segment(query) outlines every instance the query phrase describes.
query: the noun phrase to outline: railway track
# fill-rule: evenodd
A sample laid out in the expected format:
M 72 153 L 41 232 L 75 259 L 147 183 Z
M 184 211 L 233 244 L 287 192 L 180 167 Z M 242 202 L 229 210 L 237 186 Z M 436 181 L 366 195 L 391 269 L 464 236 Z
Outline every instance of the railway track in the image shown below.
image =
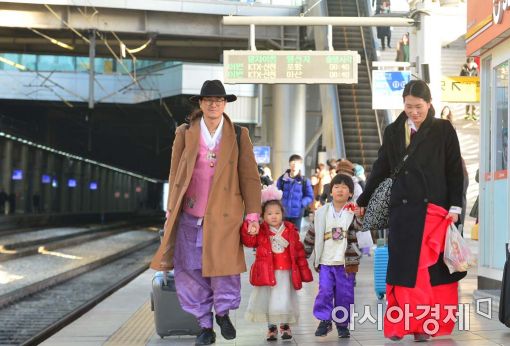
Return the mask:
M 37 345 L 63 327 L 73 321 L 113 292 L 123 286 L 142 272 L 147 269 L 151 259 L 158 246 L 159 238 L 155 236 L 153 242 L 149 242 L 140 246 L 135 246 L 117 256 L 110 256 L 90 267 L 84 272 L 78 273 L 62 282 L 36 290 L 32 287 L 27 287 L 27 294 L 20 293 L 20 298 L 13 302 L 0 308 L 0 345 Z

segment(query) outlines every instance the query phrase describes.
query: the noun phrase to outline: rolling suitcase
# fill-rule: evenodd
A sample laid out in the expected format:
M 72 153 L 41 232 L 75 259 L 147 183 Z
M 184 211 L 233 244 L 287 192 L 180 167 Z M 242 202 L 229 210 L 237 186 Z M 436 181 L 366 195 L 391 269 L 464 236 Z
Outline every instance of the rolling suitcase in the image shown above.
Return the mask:
M 383 299 L 386 292 L 386 277 L 388 261 L 388 248 L 384 240 L 378 238 L 378 245 L 374 252 L 374 286 L 376 295 L 378 299 Z
M 154 317 L 156 332 L 161 338 L 173 335 L 196 335 L 200 334 L 201 330 L 195 317 L 187 312 L 183 311 L 178 300 L 175 287 L 175 283 L 172 271 L 168 272 L 160 272 L 155 273 L 152 280 L 151 305 L 151 310 L 154 311 Z
M 156 332 L 161 338 L 173 335 L 200 335 L 201 329 L 197 321 L 194 316 L 182 310 L 177 296 L 173 271 L 165 272 L 159 271 L 154 274 L 152 281 L 151 304 L 151 310 L 154 311 L 154 317 Z M 159 234 L 162 240 L 164 230 L 160 230 Z

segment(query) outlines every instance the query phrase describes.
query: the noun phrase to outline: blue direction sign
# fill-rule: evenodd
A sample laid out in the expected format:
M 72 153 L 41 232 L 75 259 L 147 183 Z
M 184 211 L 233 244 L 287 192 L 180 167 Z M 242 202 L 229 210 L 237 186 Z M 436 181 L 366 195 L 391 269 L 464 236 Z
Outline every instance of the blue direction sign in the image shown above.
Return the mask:
M 410 71 L 394 71 L 374 70 L 372 73 L 372 109 L 403 109 L 403 104 L 402 93 L 405 86 L 410 80 Z

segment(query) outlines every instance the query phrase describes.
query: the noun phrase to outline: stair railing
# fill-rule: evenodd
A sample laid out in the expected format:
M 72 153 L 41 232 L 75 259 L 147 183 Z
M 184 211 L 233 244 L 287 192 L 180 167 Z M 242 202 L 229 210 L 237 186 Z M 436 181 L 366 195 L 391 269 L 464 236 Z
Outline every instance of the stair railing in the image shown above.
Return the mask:
M 360 29 L 365 59 L 370 87 L 371 91 L 372 89 L 372 81 L 371 70 L 369 62 L 369 55 L 367 51 L 366 43 L 365 38 L 364 31 L 362 26 L 359 26 Z M 377 110 L 373 110 L 376 122 L 379 140 L 379 141 L 382 146 L 382 139 L 381 126 L 379 120 L 378 113 L 377 115 Z M 358 14 L 358 16 L 361 16 L 362 14 L 360 9 L 359 0 L 356 0 L 356 6 Z M 369 3 L 369 1 L 367 1 L 367 6 Z

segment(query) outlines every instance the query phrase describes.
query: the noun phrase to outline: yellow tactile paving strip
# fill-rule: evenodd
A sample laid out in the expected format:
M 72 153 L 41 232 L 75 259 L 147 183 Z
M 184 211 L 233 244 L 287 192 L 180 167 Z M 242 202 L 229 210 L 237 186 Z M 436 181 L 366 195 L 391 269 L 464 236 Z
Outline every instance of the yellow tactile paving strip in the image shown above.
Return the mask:
M 150 306 L 150 302 L 149 300 L 144 304 L 132 315 L 130 319 L 123 324 L 102 346 L 145 346 L 155 332 L 154 319 Z

